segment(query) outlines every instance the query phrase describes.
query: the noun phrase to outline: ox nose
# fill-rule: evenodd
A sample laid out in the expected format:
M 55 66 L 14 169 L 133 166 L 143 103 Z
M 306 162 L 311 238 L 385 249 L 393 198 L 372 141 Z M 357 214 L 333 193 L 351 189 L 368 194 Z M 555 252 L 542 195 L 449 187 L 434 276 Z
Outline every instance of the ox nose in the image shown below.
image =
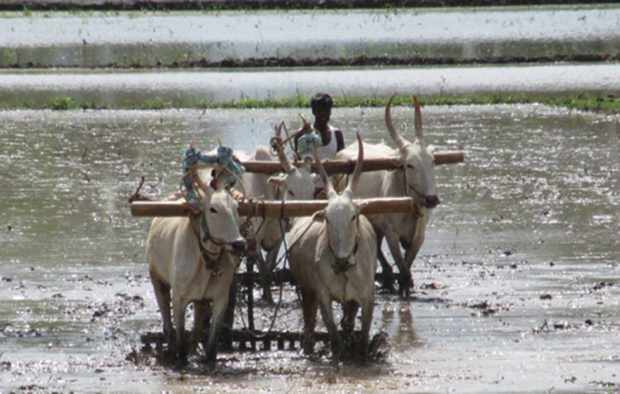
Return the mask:
M 232 248 L 234 253 L 238 253 L 240 254 L 246 251 L 247 249 L 247 242 L 245 241 L 237 241 L 232 243 Z
M 348 259 L 346 258 L 336 258 L 334 264 L 333 263 L 333 268 L 336 272 L 341 273 L 346 271 L 350 268 L 351 264 L 350 264 Z
M 440 202 L 440 200 L 437 195 L 433 195 L 429 196 L 424 196 L 422 200 L 422 205 L 427 208 L 433 208 L 437 206 Z

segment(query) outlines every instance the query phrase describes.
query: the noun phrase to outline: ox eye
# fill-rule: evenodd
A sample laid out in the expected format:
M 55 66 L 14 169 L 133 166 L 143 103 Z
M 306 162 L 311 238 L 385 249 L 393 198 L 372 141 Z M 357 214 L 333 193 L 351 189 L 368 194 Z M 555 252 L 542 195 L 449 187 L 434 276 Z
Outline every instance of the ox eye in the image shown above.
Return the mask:
M 217 210 L 215 208 L 211 207 L 210 206 L 209 211 L 210 213 L 217 214 Z
M 357 217 L 357 215 L 353 215 L 351 221 L 355 221 Z
M 414 166 L 410 164 L 407 164 L 406 167 L 410 169 L 414 169 Z
M 292 190 L 288 190 L 289 195 L 291 196 L 295 196 L 295 194 Z

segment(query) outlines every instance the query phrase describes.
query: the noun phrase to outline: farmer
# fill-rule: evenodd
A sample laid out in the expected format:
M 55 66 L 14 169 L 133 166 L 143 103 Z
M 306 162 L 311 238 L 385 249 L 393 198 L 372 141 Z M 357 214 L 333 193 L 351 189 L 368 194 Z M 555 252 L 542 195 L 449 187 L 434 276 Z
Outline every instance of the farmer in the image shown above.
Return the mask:
M 317 145 L 318 154 L 321 159 L 333 159 L 338 151 L 344 149 L 344 140 L 342 131 L 328 124 L 331 114 L 331 110 L 333 106 L 333 101 L 330 95 L 326 93 L 316 93 L 311 99 L 312 114 L 316 117 L 312 128 L 305 126 L 295 134 L 295 150 L 302 159 L 308 156 L 312 157 L 312 144 Z M 320 179 L 315 180 L 315 198 L 320 195 L 323 189 L 323 185 Z

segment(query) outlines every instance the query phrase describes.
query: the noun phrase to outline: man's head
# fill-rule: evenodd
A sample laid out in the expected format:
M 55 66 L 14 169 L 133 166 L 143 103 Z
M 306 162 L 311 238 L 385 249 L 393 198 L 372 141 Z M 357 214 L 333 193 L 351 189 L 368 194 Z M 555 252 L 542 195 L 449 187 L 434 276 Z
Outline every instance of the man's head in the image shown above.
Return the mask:
M 316 119 L 316 122 L 326 124 L 329 120 L 331 113 L 331 109 L 333 105 L 333 101 L 330 95 L 326 93 L 317 93 L 312 97 L 311 102 L 312 112 Z

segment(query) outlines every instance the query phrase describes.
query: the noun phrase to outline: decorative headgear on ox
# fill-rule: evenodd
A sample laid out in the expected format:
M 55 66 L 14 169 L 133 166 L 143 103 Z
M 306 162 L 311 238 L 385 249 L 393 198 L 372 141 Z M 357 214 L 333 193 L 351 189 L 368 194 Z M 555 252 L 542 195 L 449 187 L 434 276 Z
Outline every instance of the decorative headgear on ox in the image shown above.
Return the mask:
M 359 241 L 359 218 L 361 206 L 352 201 L 362 172 L 364 151 L 361 137 L 357 132 L 358 146 L 358 156 L 353 175 L 344 191 L 339 196 L 334 188 L 320 160 L 316 147 L 313 148 L 313 153 L 318 166 L 319 172 L 326 189 L 328 203 L 327 207 L 313 215 L 313 220 L 324 221 L 327 234 L 327 244 L 334 257 L 334 270 L 341 272 L 345 271 L 355 263 L 355 257 Z
M 395 94 L 393 94 L 389 99 L 386 105 L 385 114 L 385 119 L 387 128 L 390 135 L 396 144 L 401 154 L 400 160 L 401 164 L 404 168 L 405 180 L 405 193 L 413 197 L 418 204 L 426 208 L 434 208 L 440 201 L 437 195 L 434 169 L 435 163 L 433 152 L 434 148 L 425 144 L 422 128 L 422 117 L 419 102 L 415 94 L 413 97 L 415 109 L 415 137 L 411 143 L 405 141 L 396 130 L 393 125 L 390 112 L 391 104 Z

